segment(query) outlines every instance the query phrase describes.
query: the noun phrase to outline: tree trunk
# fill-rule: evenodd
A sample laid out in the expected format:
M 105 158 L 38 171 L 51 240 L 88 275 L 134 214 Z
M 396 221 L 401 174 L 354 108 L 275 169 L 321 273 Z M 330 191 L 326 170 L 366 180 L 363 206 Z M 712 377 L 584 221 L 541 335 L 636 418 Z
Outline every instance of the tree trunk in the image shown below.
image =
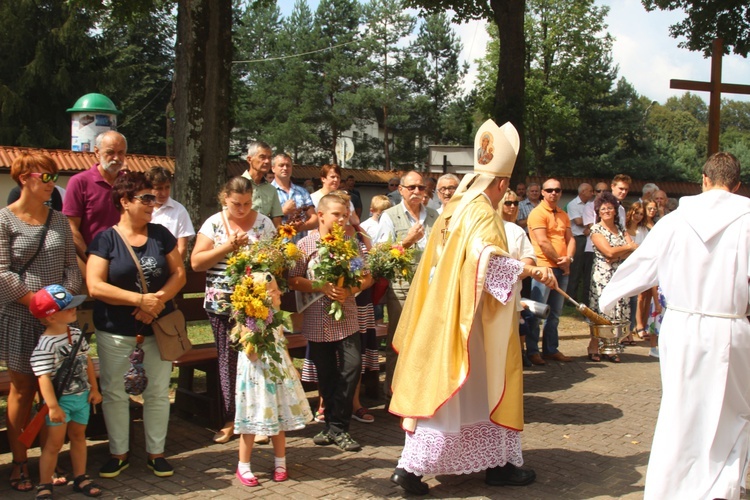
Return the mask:
M 527 173 L 525 162 L 524 139 L 525 133 L 524 129 L 525 75 L 524 67 L 525 57 L 524 17 L 525 13 L 525 0 L 491 0 L 490 4 L 493 11 L 493 17 L 498 27 L 500 46 L 498 68 L 498 78 L 496 88 L 494 106 L 494 118 L 497 124 L 501 125 L 509 121 L 513 124 L 519 133 L 521 146 L 510 185 L 514 185 L 520 181 L 525 181 Z
M 229 145 L 229 117 L 230 75 L 232 51 L 232 0 L 178 0 L 178 11 L 175 72 L 174 111 L 175 115 L 174 132 L 174 147 L 176 162 L 174 183 L 176 199 L 185 205 L 194 223 L 200 223 L 217 211 L 216 194 L 226 180 Z

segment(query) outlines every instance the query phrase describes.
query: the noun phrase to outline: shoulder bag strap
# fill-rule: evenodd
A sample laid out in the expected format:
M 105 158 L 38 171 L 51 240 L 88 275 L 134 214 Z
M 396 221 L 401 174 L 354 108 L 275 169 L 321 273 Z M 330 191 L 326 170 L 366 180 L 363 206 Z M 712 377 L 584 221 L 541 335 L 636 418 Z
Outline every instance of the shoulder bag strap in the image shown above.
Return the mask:
M 51 221 L 53 209 L 49 208 L 48 211 L 48 215 L 46 220 L 40 237 L 40 241 L 38 246 L 35 252 L 31 258 L 23 265 L 19 273 L 18 273 L 21 277 L 25 272 L 35 260 L 44 245 Z
M 113 228 L 121 238 L 129 252 L 138 270 L 142 288 L 144 294 L 148 292 L 148 288 L 142 268 L 138 259 L 132 247 L 118 226 L 119 225 L 114 225 Z
M 231 241 L 232 232 L 225 214 L 223 209 L 221 212 L 221 217 L 222 221 L 228 241 Z

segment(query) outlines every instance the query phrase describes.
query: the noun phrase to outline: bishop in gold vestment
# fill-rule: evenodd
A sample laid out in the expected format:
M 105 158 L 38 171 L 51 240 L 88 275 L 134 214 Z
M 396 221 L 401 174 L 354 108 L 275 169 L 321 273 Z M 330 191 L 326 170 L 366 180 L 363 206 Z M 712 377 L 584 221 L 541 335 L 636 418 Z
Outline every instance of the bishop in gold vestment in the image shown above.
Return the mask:
M 554 278 L 545 269 L 526 265 L 508 256 L 504 228 L 496 208 L 505 193 L 518 149 L 518 136 L 511 124 L 499 128 L 489 120 L 480 129 L 476 137 L 488 132 L 494 135 L 495 155 L 489 165 L 475 165 L 473 174 L 466 176 L 433 228 L 411 287 L 392 345 L 400 354 L 393 381 L 393 396 L 388 410 L 403 418 L 406 440 L 400 461 L 391 479 L 410 493 L 427 494 L 428 486 L 420 480 L 424 474 L 462 474 L 487 470 L 486 483 L 493 485 L 525 485 L 535 480 L 534 471 L 519 468 L 522 464 L 520 433 L 523 427 L 523 398 L 521 354 L 518 340 L 514 282 L 528 275 L 554 286 Z

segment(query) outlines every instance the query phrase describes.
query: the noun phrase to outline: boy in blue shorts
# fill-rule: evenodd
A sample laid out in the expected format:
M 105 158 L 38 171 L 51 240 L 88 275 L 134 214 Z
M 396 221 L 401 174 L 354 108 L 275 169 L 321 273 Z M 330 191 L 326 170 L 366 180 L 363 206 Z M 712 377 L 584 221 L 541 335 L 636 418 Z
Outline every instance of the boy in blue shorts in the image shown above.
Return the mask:
M 72 347 L 82 334 L 81 330 L 68 326 L 77 319 L 76 308 L 86 299 L 84 295 L 73 296 L 60 285 L 50 285 L 38 291 L 31 299 L 29 307 L 31 313 L 47 327 L 39 340 L 30 360 L 31 367 L 38 378 L 41 394 L 50 411 L 45 421 L 49 430 L 40 460 L 40 483 L 37 487 L 37 499 L 52 498 L 53 490 L 52 477 L 56 467 L 59 452 L 64 443 L 67 432 L 70 442 L 70 455 L 75 479 L 73 490 L 91 497 L 100 496 L 103 490 L 86 475 L 87 449 L 85 431 L 89 416 L 89 403 L 99 404 L 102 399 L 97 383 L 94 367 L 88 354 L 89 346 L 84 337 L 72 367 L 72 377 L 59 400 L 55 395 L 53 380 L 62 363 L 71 352 Z

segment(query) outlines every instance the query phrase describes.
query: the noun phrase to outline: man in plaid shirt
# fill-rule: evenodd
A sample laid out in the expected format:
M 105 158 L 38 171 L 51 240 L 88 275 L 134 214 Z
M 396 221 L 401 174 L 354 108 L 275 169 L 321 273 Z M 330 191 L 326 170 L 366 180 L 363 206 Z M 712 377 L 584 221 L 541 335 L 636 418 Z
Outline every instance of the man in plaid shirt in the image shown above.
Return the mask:
M 345 225 L 349 215 L 348 203 L 333 193 L 321 198 L 318 208 L 319 229 L 302 238 L 297 244 L 304 255 L 289 273 L 289 284 L 291 289 L 307 293 L 324 293 L 323 297 L 311 304 L 303 313 L 303 334 L 308 342 L 311 358 L 317 370 L 320 395 L 323 399 L 325 410 L 325 429 L 312 439 L 316 445 L 336 444 L 344 451 L 357 451 L 362 448 L 349 434 L 353 398 L 361 369 L 361 348 L 355 294 L 373 283 L 369 274 L 362 279 L 359 287 L 340 287 L 329 282 L 318 288 L 308 276 L 308 268 L 317 256 L 317 244 L 321 237 L 327 235 L 336 224 Z M 339 322 L 327 313 L 333 300 L 343 303 L 344 316 Z

